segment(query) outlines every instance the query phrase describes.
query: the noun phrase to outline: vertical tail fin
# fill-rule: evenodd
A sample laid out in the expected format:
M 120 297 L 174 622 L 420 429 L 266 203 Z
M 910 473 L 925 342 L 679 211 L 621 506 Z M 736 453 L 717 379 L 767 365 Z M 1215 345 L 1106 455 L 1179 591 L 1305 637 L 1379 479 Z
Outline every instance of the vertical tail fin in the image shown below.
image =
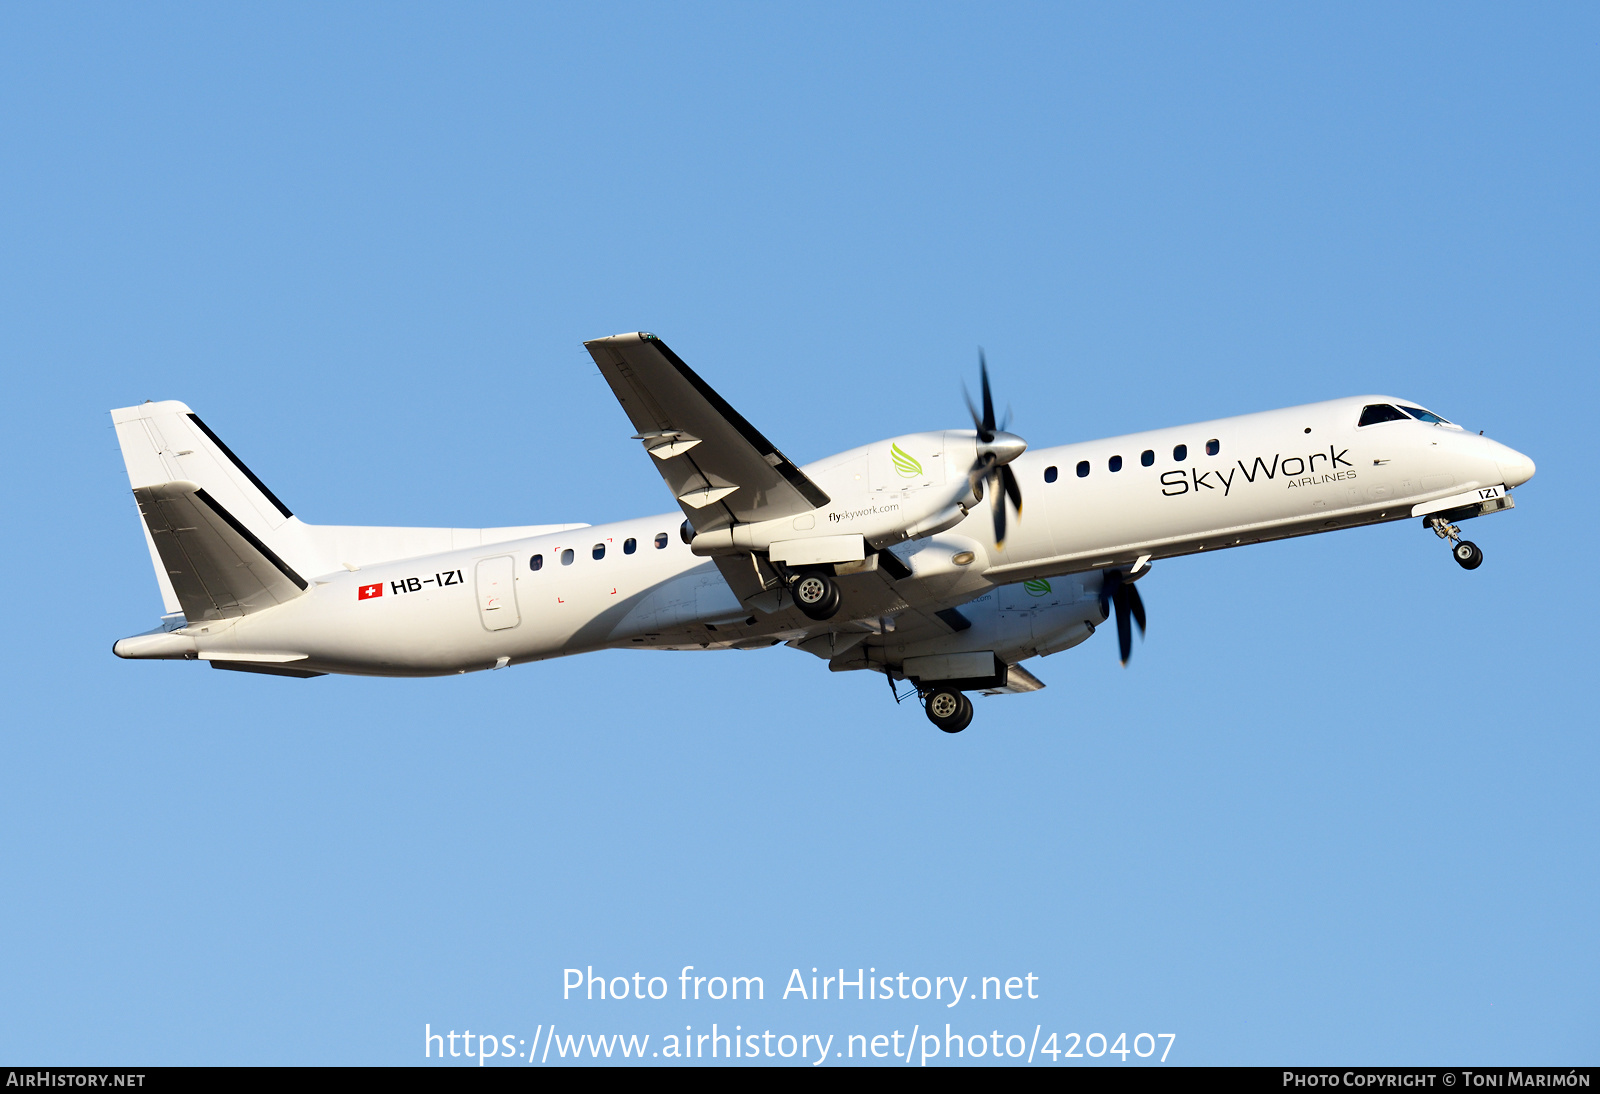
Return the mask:
M 228 618 L 249 614 L 302 594 L 308 583 L 302 574 L 321 572 L 320 558 L 292 513 L 184 403 L 164 400 L 111 411 L 129 477 L 144 520 L 146 538 L 168 615 L 181 610 L 187 621 Z

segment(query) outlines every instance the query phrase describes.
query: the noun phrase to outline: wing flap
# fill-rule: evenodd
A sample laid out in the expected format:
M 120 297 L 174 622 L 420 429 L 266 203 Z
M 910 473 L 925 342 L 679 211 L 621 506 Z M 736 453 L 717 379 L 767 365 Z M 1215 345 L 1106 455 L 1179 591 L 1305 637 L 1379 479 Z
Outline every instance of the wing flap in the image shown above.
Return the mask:
M 829 503 L 830 497 L 654 335 L 636 332 L 584 343 L 642 440 L 654 463 L 697 532 L 806 513 Z

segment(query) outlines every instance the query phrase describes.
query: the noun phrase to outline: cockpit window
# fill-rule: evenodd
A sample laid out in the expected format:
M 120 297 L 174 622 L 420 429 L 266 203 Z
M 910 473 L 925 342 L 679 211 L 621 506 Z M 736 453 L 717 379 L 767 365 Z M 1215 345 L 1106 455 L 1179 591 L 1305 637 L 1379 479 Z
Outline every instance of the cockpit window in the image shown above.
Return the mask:
M 1409 420 L 1407 416 L 1394 406 L 1386 404 L 1375 404 L 1364 407 L 1357 427 L 1362 427 L 1390 421 L 1404 421 Z
M 1400 407 L 1413 417 L 1426 423 L 1448 425 L 1452 423 L 1429 411 L 1419 408 L 1408 406 Z

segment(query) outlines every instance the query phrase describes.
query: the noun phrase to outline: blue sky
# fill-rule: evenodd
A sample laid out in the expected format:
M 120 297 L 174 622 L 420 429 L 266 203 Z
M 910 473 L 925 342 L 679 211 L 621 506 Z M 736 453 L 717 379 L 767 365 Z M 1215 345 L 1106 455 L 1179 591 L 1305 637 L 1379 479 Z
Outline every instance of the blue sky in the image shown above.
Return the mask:
M 1170 6 L 13 6 L 0 15 L 0 346 L 12 407 L 4 732 L 0 734 L 0 1059 L 33 1063 L 421 1063 L 422 1029 L 664 1034 L 711 1025 L 847 1036 L 949 1022 L 970 1032 L 1177 1033 L 1171 1063 L 1591 1063 L 1600 1055 L 1594 612 L 1588 477 L 1596 409 L 1596 12 L 1589 6 L 1416 5 Z M 1037 695 L 979 699 L 974 729 L 946 738 L 867 674 L 835 674 L 800 652 L 596 655 L 445 681 L 281 680 L 113 659 L 111 641 L 153 626 L 161 608 L 106 410 L 149 398 L 186 400 L 294 510 L 310 522 L 477 526 L 604 520 L 667 510 L 667 497 L 580 342 L 635 328 L 655 331 L 797 461 L 905 431 L 959 426 L 980 343 L 1020 434 L 1045 445 L 1370 391 L 1406 396 L 1532 455 L 1540 469 L 1512 512 L 1469 526 L 1488 561 L 1470 574 L 1411 522 L 1167 562 L 1143 583 L 1151 631 L 1124 671 L 1107 636 L 1028 666 L 1049 685 Z M 793 967 L 959 976 L 1037 974 L 1040 997 L 963 1013 L 921 1003 L 811 1005 L 774 999 Z M 675 977 L 688 966 L 766 979 L 764 1004 L 561 1000 L 564 967 Z

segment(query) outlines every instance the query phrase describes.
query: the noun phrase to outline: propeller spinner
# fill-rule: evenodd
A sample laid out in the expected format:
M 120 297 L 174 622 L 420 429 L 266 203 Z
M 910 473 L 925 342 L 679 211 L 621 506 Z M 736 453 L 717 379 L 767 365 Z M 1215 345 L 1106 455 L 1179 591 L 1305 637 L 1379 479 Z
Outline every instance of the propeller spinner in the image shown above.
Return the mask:
M 1006 506 L 1008 501 L 1020 519 L 1022 497 L 1019 484 L 1009 464 L 1026 450 L 1027 444 L 1023 439 L 997 426 L 992 395 L 984 353 L 980 348 L 980 370 L 982 401 L 982 415 L 963 386 L 963 391 L 978 437 L 978 457 L 969 473 L 969 483 L 975 497 L 982 499 L 987 484 L 991 501 L 996 545 L 1003 545 L 1007 527 Z M 1008 411 L 1006 425 L 1010 424 Z

